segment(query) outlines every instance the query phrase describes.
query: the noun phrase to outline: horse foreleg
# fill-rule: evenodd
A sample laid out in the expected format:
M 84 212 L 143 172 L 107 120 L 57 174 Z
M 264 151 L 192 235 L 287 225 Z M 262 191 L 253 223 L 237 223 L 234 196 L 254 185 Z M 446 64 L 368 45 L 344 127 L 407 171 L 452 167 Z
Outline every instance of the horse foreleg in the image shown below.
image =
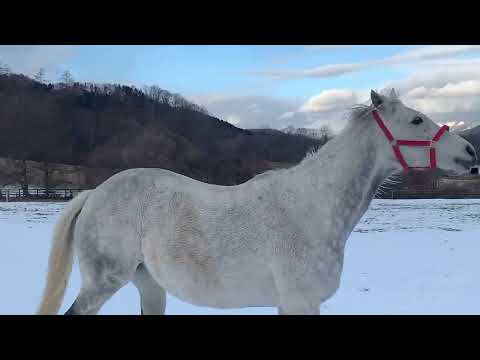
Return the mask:
M 285 279 L 279 280 L 277 278 L 277 290 L 279 295 L 278 306 L 278 315 L 319 315 L 319 311 L 320 303 L 306 291 L 300 290 L 293 282 L 289 282 Z
M 311 305 L 306 305 L 308 306 L 295 304 L 289 305 L 285 304 L 285 300 L 284 299 L 284 303 L 278 307 L 278 315 L 319 315 L 319 306 Z
M 162 315 L 165 313 L 166 303 L 166 292 L 153 278 L 143 264 L 141 264 L 136 271 L 133 282 L 140 294 L 141 300 L 141 315 Z

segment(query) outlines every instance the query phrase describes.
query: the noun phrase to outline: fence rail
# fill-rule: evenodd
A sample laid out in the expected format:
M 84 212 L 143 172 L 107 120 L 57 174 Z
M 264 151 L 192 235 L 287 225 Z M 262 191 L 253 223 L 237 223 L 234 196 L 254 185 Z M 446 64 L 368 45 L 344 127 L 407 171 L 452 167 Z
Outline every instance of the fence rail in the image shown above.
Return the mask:
M 388 191 L 377 197 L 379 198 L 384 199 L 480 199 L 480 191 L 450 191 L 428 190 L 395 190 L 393 191 Z
M 23 189 L 20 188 L 16 189 L 0 189 L 0 202 L 19 201 L 68 201 L 86 189 L 30 189 L 26 191 Z M 385 199 L 433 199 L 437 198 L 452 199 L 465 199 L 469 198 L 476 199 L 480 199 L 480 190 L 462 191 L 443 191 L 429 187 L 421 188 L 399 190 L 392 190 L 383 192 L 383 194 L 378 194 L 376 198 Z
M 15 201 L 66 201 L 70 200 L 83 190 L 81 189 L 29 189 L 27 190 L 19 188 L 20 189 L 0 189 L 0 201 L 6 201 L 4 202 Z

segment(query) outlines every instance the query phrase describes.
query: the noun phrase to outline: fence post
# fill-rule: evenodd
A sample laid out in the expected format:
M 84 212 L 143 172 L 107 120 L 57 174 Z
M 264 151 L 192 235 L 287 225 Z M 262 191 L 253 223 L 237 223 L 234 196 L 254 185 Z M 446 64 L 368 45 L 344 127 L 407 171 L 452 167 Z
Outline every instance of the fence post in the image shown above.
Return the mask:
M 6 202 L 9 202 L 9 189 L 7 189 L 6 198 Z

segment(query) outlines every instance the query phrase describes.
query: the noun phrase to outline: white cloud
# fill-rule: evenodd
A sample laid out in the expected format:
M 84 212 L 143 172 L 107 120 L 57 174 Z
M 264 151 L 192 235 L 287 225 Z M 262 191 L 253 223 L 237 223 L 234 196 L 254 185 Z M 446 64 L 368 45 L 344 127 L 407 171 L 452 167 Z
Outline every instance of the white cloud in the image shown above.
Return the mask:
M 476 80 L 480 80 L 480 62 L 478 66 L 472 66 L 471 64 L 463 66 L 460 63 L 458 66 L 429 64 L 428 66 L 419 66 L 409 69 L 412 74 L 404 79 L 395 81 L 387 81 L 384 86 L 395 87 L 399 93 L 404 95 L 408 92 L 417 87 L 434 88 L 438 88 L 446 86 L 447 84 L 456 83 L 464 81 Z
M 469 52 L 480 51 L 480 46 L 476 45 L 447 45 L 443 46 L 433 45 L 408 50 L 389 57 L 377 60 L 353 63 L 331 64 L 308 69 L 294 70 L 273 70 L 257 72 L 268 76 L 279 78 L 321 78 L 337 76 L 359 71 L 373 66 L 386 65 L 392 65 L 413 62 L 420 62 L 438 59 L 443 59 Z
M 357 100 L 356 94 L 352 90 L 344 89 L 334 89 L 323 91 L 317 95 L 314 96 L 309 99 L 301 106 L 300 111 L 305 112 L 325 112 L 337 109 L 341 107 L 351 106 L 355 104 Z
M 445 94 L 442 96 L 435 95 L 442 89 L 427 89 L 422 95 L 422 97 L 412 97 L 406 96 L 404 100 L 405 104 L 422 112 L 428 115 L 443 114 L 452 114 L 456 112 L 469 112 L 480 111 L 480 98 L 478 96 L 464 96 L 460 97 L 455 95 L 450 97 Z M 472 121 L 477 120 L 478 119 L 472 119 Z M 456 120 L 455 118 L 450 120 Z
M 364 68 L 369 65 L 365 63 L 354 63 L 350 64 L 338 64 L 322 66 L 316 68 L 303 70 L 287 70 L 269 71 L 261 72 L 262 74 L 277 78 L 302 78 L 306 77 L 317 78 L 333 77 L 357 71 Z
M 419 48 L 412 49 L 393 56 L 387 58 L 379 61 L 382 63 L 398 63 L 416 61 L 421 61 L 434 59 L 443 58 L 468 52 L 476 51 L 480 50 L 480 45 L 435 45 L 433 46 L 427 46 Z
M 283 120 L 284 119 L 290 119 L 294 117 L 295 116 L 295 112 L 293 111 L 289 111 L 285 113 L 280 116 L 279 119 Z
M 476 80 L 470 80 L 468 81 L 463 81 L 456 83 L 449 83 L 442 87 L 438 88 L 432 88 L 428 89 L 424 86 L 415 88 L 411 90 L 407 93 L 407 97 L 412 98 L 426 98 L 430 97 L 435 98 L 451 98 L 471 96 L 480 96 L 480 81 Z
M 405 103 L 409 106 L 429 115 L 440 113 L 449 113 L 457 111 L 467 111 L 472 110 L 471 105 L 467 105 L 466 101 L 465 103 L 460 104 L 450 99 L 444 99 L 442 102 L 436 101 L 431 98 L 425 97 L 427 98 L 408 100 L 410 99 L 406 99 Z

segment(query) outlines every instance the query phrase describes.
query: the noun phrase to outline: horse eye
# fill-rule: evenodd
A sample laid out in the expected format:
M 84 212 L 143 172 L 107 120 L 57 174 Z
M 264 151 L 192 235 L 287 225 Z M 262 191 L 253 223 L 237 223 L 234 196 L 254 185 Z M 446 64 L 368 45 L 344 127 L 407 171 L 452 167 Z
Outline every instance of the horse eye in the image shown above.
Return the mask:
M 416 117 L 410 122 L 413 124 L 418 125 L 422 123 L 423 121 L 423 119 L 422 118 L 417 116 L 418 117 Z

